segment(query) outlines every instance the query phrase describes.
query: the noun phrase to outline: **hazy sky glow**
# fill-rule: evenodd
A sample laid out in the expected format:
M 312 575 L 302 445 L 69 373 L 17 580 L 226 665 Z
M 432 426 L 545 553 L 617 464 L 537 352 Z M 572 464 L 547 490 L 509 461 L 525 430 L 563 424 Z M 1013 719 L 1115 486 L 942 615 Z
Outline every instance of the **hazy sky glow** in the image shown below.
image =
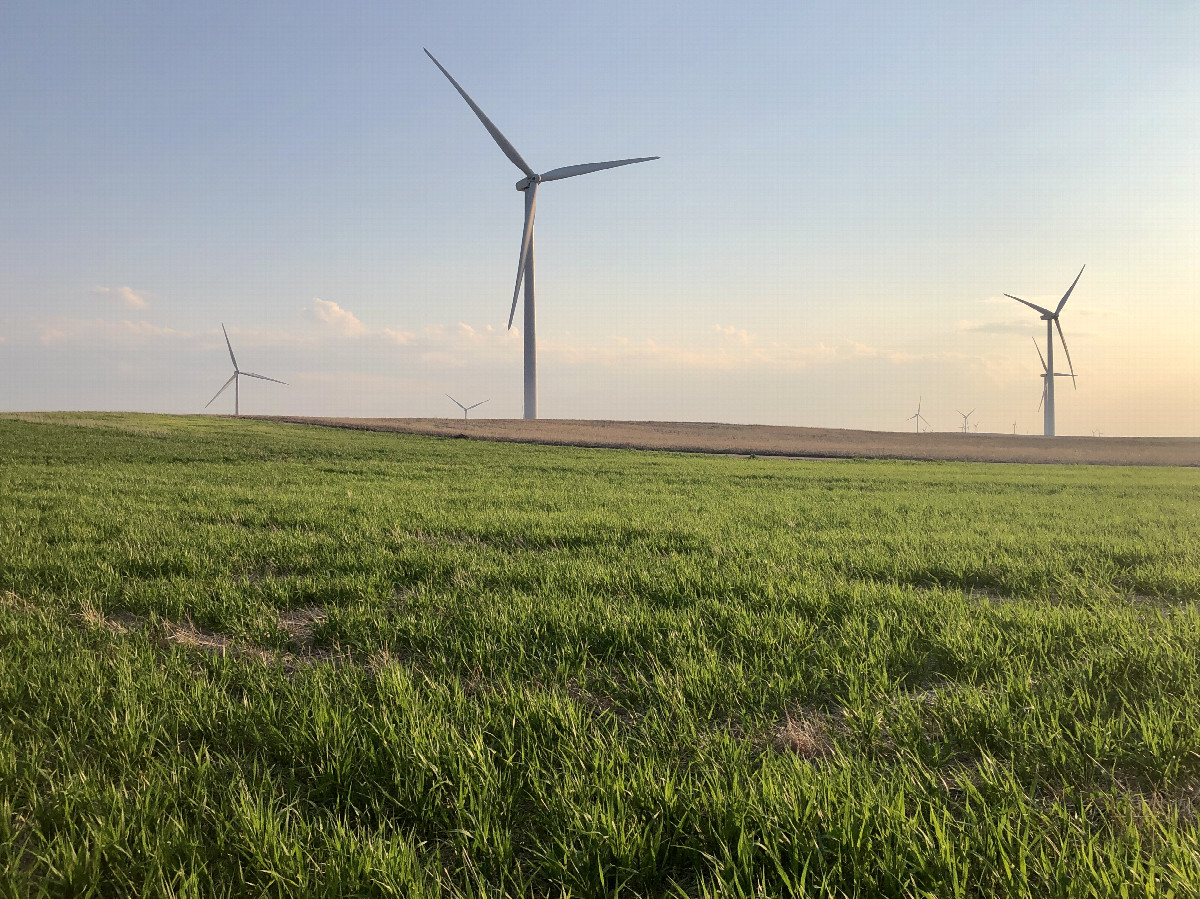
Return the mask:
M 292 384 L 244 383 L 245 413 L 422 416 L 461 414 L 442 394 L 470 403 L 490 397 L 487 416 L 521 415 L 521 335 L 505 330 L 521 227 L 520 176 L 420 48 L 428 46 L 536 169 L 649 154 L 662 160 L 548 184 L 539 192 L 537 241 L 541 409 L 543 417 L 702 420 L 903 430 L 920 396 L 934 430 L 955 428 L 958 409 L 976 408 L 984 430 L 1041 432 L 1039 363 L 1029 337 L 1045 338 L 1041 321 L 1002 293 L 1053 305 L 1085 262 L 1088 267 L 1062 317 L 1079 383 L 1059 382 L 1058 433 L 1200 435 L 1200 61 L 1200 7 L 1193 3 L 963 4 L 602 4 L 52 3 L 9 0 L 0 14 L 0 409 L 116 409 L 198 412 L 230 374 L 219 323 L 226 322 L 241 366 Z

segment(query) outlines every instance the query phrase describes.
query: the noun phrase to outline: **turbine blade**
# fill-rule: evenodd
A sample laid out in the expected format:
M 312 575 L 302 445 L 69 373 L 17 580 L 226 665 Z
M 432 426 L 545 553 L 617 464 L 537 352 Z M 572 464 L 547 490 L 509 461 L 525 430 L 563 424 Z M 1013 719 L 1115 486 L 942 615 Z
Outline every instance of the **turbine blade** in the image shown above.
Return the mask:
M 490 401 L 490 397 L 489 399 L 482 401 L 472 405 L 472 406 L 468 407 L 468 410 L 476 408 Z
M 523 159 L 515 148 L 470 97 L 458 83 L 431 53 L 426 48 L 424 51 L 450 82 L 470 107 L 507 157 L 526 175 L 531 177 L 535 174 L 531 167 Z
M 204 408 L 208 408 L 235 380 L 238 375 L 237 371 L 230 378 L 205 406 Z
M 1056 316 L 1054 323 L 1057 329 L 1065 353 L 1067 357 L 1071 376 L 1073 381 L 1073 387 L 1077 390 L 1077 386 L 1075 383 L 1075 377 L 1073 369 L 1073 365 L 1071 359 L 1060 324 Z
M 231 346 L 225 327 L 222 322 L 222 327 L 230 357 L 236 373 L 238 366 L 232 350 Z
M 290 386 L 285 382 L 259 374 L 248 372 L 240 372 L 241 375 L 281 384 L 286 386 Z
M 525 222 L 513 298 L 507 327 L 511 329 L 530 247 L 536 210 L 536 195 L 538 184 L 535 180 L 530 184 L 526 191 L 526 203 Z
M 1086 266 L 1080 268 L 1081 269 L 1074 282 L 1060 301 L 1055 311 L 1056 316 L 1062 309 L 1073 291 L 1081 276 L 1083 271 Z
M 541 176 L 542 181 L 558 180 L 621 166 L 655 160 L 661 157 L 650 157 L 636 158 L 605 162 L 582 164 L 557 168 Z
M 1044 372 L 1048 372 L 1049 371 L 1044 357 L 1041 353 L 1040 348 L 1037 343 L 1035 338 L 1031 338 L 1035 345 L 1035 349 L 1037 350 Z
M 465 412 L 467 409 L 458 401 L 448 394 L 445 394 L 452 402 Z
M 1053 316 L 1053 313 L 1043 307 L 1034 304 L 1009 294 L 1004 294 L 1004 295 L 1040 312 L 1041 313 L 1048 316 Z
M 1047 388 L 1046 385 L 1045 379 L 1042 394 L 1037 409 L 1040 412 L 1045 401 Z
M 969 412 L 968 412 L 966 417 L 970 418 L 969 417 L 974 414 L 975 409 L 973 409 Z

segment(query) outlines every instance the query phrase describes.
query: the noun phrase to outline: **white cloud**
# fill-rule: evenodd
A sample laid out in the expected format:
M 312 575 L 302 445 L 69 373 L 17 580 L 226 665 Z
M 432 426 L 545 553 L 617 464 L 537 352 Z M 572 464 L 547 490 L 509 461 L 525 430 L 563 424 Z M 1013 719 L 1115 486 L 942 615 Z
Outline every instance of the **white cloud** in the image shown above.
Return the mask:
M 1031 335 L 1037 330 L 1038 320 L 1032 319 L 1027 322 L 1010 321 L 1004 322 L 981 322 L 966 320 L 956 322 L 956 329 L 960 331 L 990 334 L 1014 334 L 1024 336 Z
M 144 308 L 148 305 L 145 297 L 127 286 L 112 288 L 101 286 L 96 286 L 93 291 L 99 295 L 119 300 L 126 306 L 132 308 Z
M 733 338 L 743 345 L 748 345 L 756 339 L 754 335 L 749 334 L 746 330 L 737 328 L 733 326 L 724 326 L 717 324 L 714 329 L 720 333 Z
M 639 365 L 661 369 L 714 370 L 718 371 L 755 370 L 795 371 L 818 363 L 835 361 L 839 349 L 822 343 L 809 346 L 797 346 L 778 343 L 752 347 L 753 334 L 742 342 L 740 329 L 727 330 L 718 326 L 719 331 L 735 338 L 737 342 L 732 346 L 706 346 L 665 344 L 651 339 L 636 341 L 623 337 L 613 337 L 609 343 L 584 345 L 572 344 L 565 341 L 545 341 L 542 345 L 547 353 L 568 364 L 629 367 Z
M 396 330 L 389 328 L 383 328 L 381 334 L 390 341 L 398 345 L 406 345 L 410 343 L 415 339 L 416 335 L 412 332 L 401 330 Z
M 123 345 L 138 344 L 159 340 L 189 338 L 189 334 L 172 328 L 159 326 L 143 320 L 137 321 L 126 320 L 115 322 L 99 319 L 77 319 L 60 317 L 42 326 L 39 340 L 43 345 L 66 344 L 74 345 L 117 344 Z
M 367 328 L 355 315 L 335 302 L 314 298 L 308 311 L 320 322 L 331 330 L 344 337 L 356 337 L 366 333 Z

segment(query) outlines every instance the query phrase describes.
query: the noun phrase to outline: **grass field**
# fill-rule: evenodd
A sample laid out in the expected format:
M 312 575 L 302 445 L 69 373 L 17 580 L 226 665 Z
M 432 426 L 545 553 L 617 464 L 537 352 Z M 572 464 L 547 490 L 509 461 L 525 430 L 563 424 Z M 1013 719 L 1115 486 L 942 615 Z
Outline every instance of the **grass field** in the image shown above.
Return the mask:
M 1200 888 L 1200 470 L 845 461 L 787 462 L 437 439 L 220 419 L 88 414 L 0 417 L 0 895 L 348 896 L 529 895 L 1197 896 Z

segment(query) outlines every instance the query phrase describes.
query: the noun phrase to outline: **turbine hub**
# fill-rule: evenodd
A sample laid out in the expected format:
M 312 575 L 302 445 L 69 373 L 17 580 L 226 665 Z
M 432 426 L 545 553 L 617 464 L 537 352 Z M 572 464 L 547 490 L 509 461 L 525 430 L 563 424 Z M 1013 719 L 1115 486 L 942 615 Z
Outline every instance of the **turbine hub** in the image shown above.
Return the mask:
M 533 183 L 540 183 L 541 179 L 540 175 L 535 174 L 535 175 L 525 177 L 517 182 L 515 186 L 517 191 L 526 191 Z

